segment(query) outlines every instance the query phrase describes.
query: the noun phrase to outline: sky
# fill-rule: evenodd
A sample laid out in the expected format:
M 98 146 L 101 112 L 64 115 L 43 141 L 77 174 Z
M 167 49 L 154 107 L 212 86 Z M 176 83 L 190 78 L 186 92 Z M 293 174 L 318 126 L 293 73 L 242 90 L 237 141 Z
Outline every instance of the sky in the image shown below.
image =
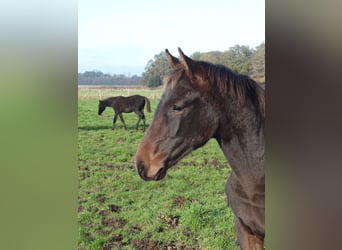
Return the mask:
M 126 0 L 122 1 L 104 0 L 79 0 L 78 5 L 78 72 L 97 70 L 110 74 L 139 75 L 144 71 L 148 61 L 167 48 L 174 56 L 178 56 L 178 47 L 180 47 L 187 56 L 195 52 L 224 51 L 237 44 L 244 45 L 254 48 L 265 41 L 265 0 L 166 0 Z

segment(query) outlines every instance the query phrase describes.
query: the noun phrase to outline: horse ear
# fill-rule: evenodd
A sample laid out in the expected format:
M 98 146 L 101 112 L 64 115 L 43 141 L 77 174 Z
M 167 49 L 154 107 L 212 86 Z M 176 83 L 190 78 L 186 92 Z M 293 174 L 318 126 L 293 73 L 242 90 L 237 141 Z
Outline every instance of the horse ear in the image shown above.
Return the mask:
M 189 78 L 194 80 L 200 71 L 201 70 L 199 65 L 193 60 L 185 55 L 181 49 L 179 47 L 178 49 L 180 56 L 180 63 L 182 63 L 185 68 L 186 73 Z
M 168 61 L 172 67 L 173 69 L 180 63 L 178 59 L 170 54 L 168 50 L 169 49 L 165 49 L 165 53 Z

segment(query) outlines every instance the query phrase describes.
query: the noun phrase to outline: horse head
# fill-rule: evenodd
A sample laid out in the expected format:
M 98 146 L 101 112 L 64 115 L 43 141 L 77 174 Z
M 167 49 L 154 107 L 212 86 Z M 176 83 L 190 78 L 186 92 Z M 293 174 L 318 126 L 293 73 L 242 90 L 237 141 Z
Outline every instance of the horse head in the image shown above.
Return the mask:
M 179 59 L 173 56 L 166 50 L 167 59 L 174 71 L 168 76 L 164 78 L 164 83 L 165 89 L 157 108 L 152 122 L 139 147 L 135 159 L 138 172 L 144 180 L 160 180 L 165 176 L 168 169 L 193 150 L 202 146 L 214 135 L 217 125 L 218 118 L 214 109 L 215 109 L 206 99 L 201 86 L 206 79 L 203 79 L 200 65 L 188 57 L 179 49 L 180 56 Z

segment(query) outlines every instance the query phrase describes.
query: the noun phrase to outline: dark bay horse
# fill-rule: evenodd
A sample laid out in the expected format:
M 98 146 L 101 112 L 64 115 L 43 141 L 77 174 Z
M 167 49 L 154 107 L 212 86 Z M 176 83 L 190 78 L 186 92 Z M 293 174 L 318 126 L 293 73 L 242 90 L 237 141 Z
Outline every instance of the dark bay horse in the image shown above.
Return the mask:
M 145 116 L 143 111 L 146 103 L 146 108 L 148 112 L 151 112 L 150 103 L 149 99 L 146 97 L 138 95 L 135 95 L 126 97 L 121 96 L 111 97 L 103 100 L 99 100 L 98 111 L 98 115 L 102 114 L 106 107 L 112 107 L 115 113 L 114 116 L 112 129 L 115 129 L 115 125 L 118 115 L 126 130 L 127 128 L 123 118 L 122 113 L 126 113 L 135 112 L 139 118 L 136 124 L 136 128 L 138 131 L 138 127 L 141 120 L 143 120 L 143 125 L 144 125 L 143 129 L 145 132 Z
M 265 103 L 264 91 L 258 84 L 247 76 L 237 74 L 222 65 L 216 65 L 201 61 L 195 61 L 188 57 L 179 49 L 180 58 L 173 57 L 166 49 L 166 56 L 173 69 L 171 73 L 164 78 L 164 92 L 159 103 L 152 122 L 145 134 L 137 151 L 135 160 L 138 173 L 145 180 L 161 180 L 166 174 L 167 170 L 190 152 L 202 146 L 211 138 L 215 138 L 229 163 L 232 169 L 226 185 L 226 192 L 229 204 L 235 216 L 235 223 L 236 233 L 242 250 L 257 250 L 264 249 L 265 223 L 265 183 L 264 156 L 265 150 L 264 139 Z

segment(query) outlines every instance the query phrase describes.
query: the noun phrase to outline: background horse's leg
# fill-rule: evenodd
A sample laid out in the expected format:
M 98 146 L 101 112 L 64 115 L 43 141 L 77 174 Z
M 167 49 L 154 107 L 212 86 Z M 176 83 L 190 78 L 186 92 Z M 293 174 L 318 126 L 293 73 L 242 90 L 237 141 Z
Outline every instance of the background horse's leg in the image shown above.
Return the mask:
M 145 121 L 145 116 L 143 112 L 142 113 L 143 127 L 143 131 L 145 131 L 146 124 Z
M 239 218 L 235 217 L 235 226 L 237 235 L 241 250 L 264 250 L 263 241 L 263 239 L 261 239 L 256 235 L 250 233 L 250 232 L 246 226 L 241 222 Z
M 125 129 L 127 130 L 127 128 L 122 115 L 120 112 L 119 114 L 118 114 L 120 119 L 123 124 Z
M 143 121 L 143 126 L 144 124 L 143 131 L 145 131 L 145 116 L 143 112 L 139 110 L 140 111 L 135 111 L 135 112 L 138 116 L 139 118 L 137 123 L 136 124 L 136 130 L 138 130 L 138 129 L 139 124 L 142 118 Z
M 117 118 L 117 114 L 116 112 L 114 116 L 112 129 L 113 131 L 115 129 L 115 125 Z
M 138 130 L 139 124 L 141 120 L 140 116 L 138 116 L 138 120 L 136 124 L 136 130 Z

